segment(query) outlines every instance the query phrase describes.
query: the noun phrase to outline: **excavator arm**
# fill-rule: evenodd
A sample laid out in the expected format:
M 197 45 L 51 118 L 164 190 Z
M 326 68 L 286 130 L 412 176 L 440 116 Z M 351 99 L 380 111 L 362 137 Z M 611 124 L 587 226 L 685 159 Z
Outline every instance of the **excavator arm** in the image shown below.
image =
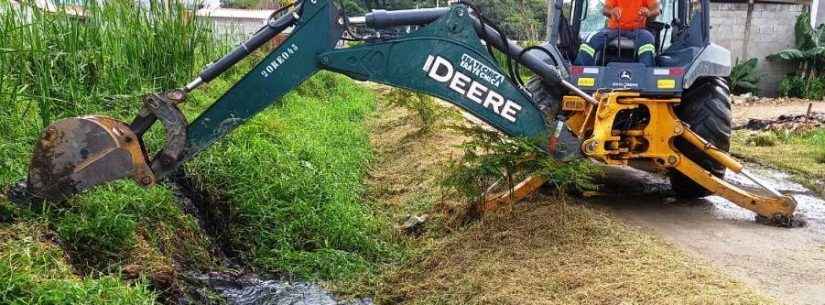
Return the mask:
M 194 80 L 181 89 L 147 96 L 142 109 L 131 125 L 103 116 L 64 119 L 47 128 L 38 144 L 30 167 L 29 188 L 35 196 L 51 200 L 60 200 L 91 186 L 130 176 L 141 185 L 150 186 L 257 114 L 273 104 L 320 70 L 332 70 L 352 77 L 425 92 L 451 102 L 506 134 L 546 142 L 547 134 L 542 113 L 532 103 L 529 96 L 501 70 L 481 41 L 502 50 L 550 81 L 561 79 L 549 51 L 526 51 L 472 14 L 469 7 L 460 4 L 449 8 L 386 12 L 378 11 L 359 19 L 365 24 L 381 28 L 402 25 L 425 25 L 421 30 L 398 38 L 382 39 L 349 48 L 337 48 L 350 21 L 330 0 L 304 0 L 278 18 L 273 18 L 254 35 L 218 61 L 210 65 Z M 187 94 L 214 79 L 266 43 L 290 29 L 286 39 L 213 104 L 189 124 L 175 105 L 184 102 Z M 166 147 L 151 158 L 140 138 L 158 120 L 166 129 Z
M 586 156 L 597 160 L 605 158 L 606 154 L 593 153 L 590 146 L 604 133 L 612 137 L 611 125 L 585 131 L 614 118 L 609 116 L 596 119 L 587 116 L 609 110 L 618 93 L 612 93 L 598 100 L 565 81 L 559 68 L 564 61 L 552 45 L 523 48 L 513 42 L 469 5 L 461 3 L 448 8 L 396 11 L 376 11 L 360 18 L 348 18 L 329 0 L 303 0 L 277 18 L 273 18 L 254 35 L 221 59 L 210 65 L 194 80 L 181 89 L 146 96 L 139 115 L 129 124 L 101 116 L 64 119 L 49 126 L 36 146 L 28 177 L 28 189 L 36 197 L 51 200 L 62 200 L 89 187 L 128 177 L 145 186 L 150 186 L 257 114 L 273 104 L 320 70 L 328 70 L 344 74 L 358 80 L 371 81 L 422 92 L 438 97 L 451 103 L 503 133 L 515 137 L 532 139 L 552 157 L 565 160 Z M 288 32 L 286 39 L 213 104 L 189 124 L 177 106 L 189 93 L 214 79 L 275 37 Z M 491 54 L 493 48 L 538 75 L 547 86 L 562 87 L 579 99 L 581 107 L 566 109 L 566 114 L 573 115 L 568 123 L 564 117 L 545 118 L 512 71 L 505 72 Z M 394 37 L 371 37 L 355 47 L 341 47 L 343 37 L 355 38 L 349 29 L 354 23 L 378 29 L 399 26 L 422 26 L 414 32 Z M 543 184 L 543 178 L 531 177 L 514 190 L 488 198 L 488 206 L 523 198 Z M 166 146 L 152 156 L 141 141 L 143 134 L 159 120 L 166 129 Z M 707 172 L 690 166 L 687 174 L 721 194 L 725 184 L 715 180 L 706 183 L 701 177 L 713 177 Z M 767 217 L 773 217 L 777 213 L 790 218 L 787 204 L 783 210 L 750 208 Z M 657 153 L 682 157 L 672 146 L 672 133 Z M 674 163 L 667 166 L 681 171 L 686 167 Z M 635 157 L 652 157 L 641 154 Z

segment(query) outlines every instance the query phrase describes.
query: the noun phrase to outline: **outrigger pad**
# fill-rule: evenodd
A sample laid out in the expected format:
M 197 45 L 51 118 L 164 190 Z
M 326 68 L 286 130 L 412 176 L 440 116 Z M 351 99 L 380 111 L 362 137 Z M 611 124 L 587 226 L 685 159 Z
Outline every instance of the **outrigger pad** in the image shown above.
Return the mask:
M 87 117 L 69 118 L 55 122 L 45 129 L 39 143 L 36 144 L 29 170 L 28 183 L 29 190 L 35 197 L 52 201 L 61 201 L 76 193 L 93 186 L 130 176 L 141 185 L 148 186 L 154 184 L 155 179 L 151 170 L 147 164 L 138 138 L 126 124 L 112 118 L 103 116 L 85 116 Z

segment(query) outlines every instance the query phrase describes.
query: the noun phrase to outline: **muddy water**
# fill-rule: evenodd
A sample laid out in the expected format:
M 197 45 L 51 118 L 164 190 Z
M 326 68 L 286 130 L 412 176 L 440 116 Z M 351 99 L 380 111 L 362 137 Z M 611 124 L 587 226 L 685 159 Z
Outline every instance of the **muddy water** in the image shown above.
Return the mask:
M 748 164 L 748 169 L 762 180 L 783 192 L 791 193 L 798 203 L 797 213 L 808 222 L 806 226 L 795 228 L 780 228 L 759 224 L 754 221 L 754 214 L 718 197 L 710 197 L 698 200 L 680 200 L 673 198 L 666 187 L 666 180 L 661 177 L 633 170 L 611 168 L 607 184 L 622 196 L 595 198 L 586 200 L 604 208 L 626 222 L 647 231 L 651 231 L 700 260 L 707 261 L 723 272 L 763 293 L 772 296 L 780 303 L 798 305 L 825 305 L 825 201 L 816 197 L 815 193 L 789 180 L 786 174 Z M 744 185 L 753 185 L 746 178 L 736 175 L 728 175 L 727 180 Z
M 371 299 L 362 299 L 340 302 L 334 295 L 317 284 L 286 279 L 265 278 L 253 273 L 208 272 L 210 273 L 188 273 L 183 276 L 184 284 L 182 288 L 183 292 L 177 303 L 181 305 L 196 304 L 261 305 L 372 305 Z M 171 186 L 181 203 L 183 210 L 197 219 L 200 227 L 210 238 L 213 242 L 212 254 L 221 261 L 225 269 L 244 269 L 245 263 L 232 246 L 231 242 L 226 234 L 230 227 L 230 208 L 226 200 L 217 196 L 211 196 L 204 191 L 197 188 L 193 180 L 182 171 L 173 176 Z
M 236 305 L 372 305 L 371 299 L 363 299 L 344 301 L 337 300 L 335 296 L 318 285 L 310 283 L 270 279 L 266 280 L 252 274 L 240 276 L 236 276 L 220 273 L 209 273 L 205 274 L 190 274 L 187 279 L 199 286 L 217 293 L 229 304 Z M 206 294 L 202 294 L 198 299 L 203 300 L 208 298 Z M 192 303 L 199 303 L 202 301 L 196 301 Z
M 825 226 L 825 200 L 819 198 L 815 192 L 797 183 L 792 181 L 790 175 L 776 170 L 757 166 L 749 163 L 748 169 L 752 174 L 756 175 L 761 182 L 770 186 L 782 193 L 790 195 L 797 201 L 797 207 L 796 211 L 797 217 L 805 221 L 806 225 L 820 227 Z M 738 219 L 751 219 L 753 214 L 720 197 L 713 196 L 705 198 L 713 203 L 715 208 L 714 212 L 719 218 Z M 746 177 L 733 173 L 727 172 L 725 179 L 738 185 L 742 185 L 750 187 L 756 187 L 758 186 Z

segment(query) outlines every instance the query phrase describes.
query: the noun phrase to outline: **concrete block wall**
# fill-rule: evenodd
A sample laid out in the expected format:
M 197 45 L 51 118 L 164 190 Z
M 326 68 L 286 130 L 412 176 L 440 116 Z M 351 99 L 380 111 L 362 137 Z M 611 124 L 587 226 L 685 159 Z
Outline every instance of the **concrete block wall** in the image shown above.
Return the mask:
M 767 96 L 773 96 L 777 94 L 778 85 L 785 75 L 793 71 L 794 67 L 790 65 L 773 61 L 768 61 L 766 57 L 783 49 L 794 47 L 794 25 L 798 16 L 805 8 L 802 4 L 754 3 L 748 32 L 748 24 L 747 15 L 749 3 L 711 3 L 711 41 L 730 50 L 734 61 L 738 58 L 745 60 L 751 58 L 758 58 L 762 77 L 760 84 L 760 95 Z
M 248 38 L 264 25 L 268 18 L 274 11 L 272 10 L 250 10 L 219 8 L 210 8 L 197 11 L 197 16 L 207 20 L 212 23 L 215 36 L 220 39 L 229 39 L 230 41 L 241 42 Z

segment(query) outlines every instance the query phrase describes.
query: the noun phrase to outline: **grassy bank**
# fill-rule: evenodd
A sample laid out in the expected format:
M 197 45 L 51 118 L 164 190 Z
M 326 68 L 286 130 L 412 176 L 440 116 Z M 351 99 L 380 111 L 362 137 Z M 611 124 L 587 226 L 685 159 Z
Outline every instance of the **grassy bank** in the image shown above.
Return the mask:
M 811 187 L 816 187 L 816 181 L 825 181 L 825 129 L 818 129 L 810 132 L 798 133 L 762 132 L 738 131 L 733 135 L 731 152 L 750 161 L 777 168 L 794 174 L 797 180 Z M 820 192 L 825 192 L 820 183 Z
M 243 256 L 256 267 L 268 271 L 284 271 L 308 278 L 341 279 L 366 271 L 375 262 L 391 258 L 393 254 L 387 222 L 373 213 L 368 205 L 361 202 L 363 192 L 362 179 L 372 155 L 364 120 L 373 110 L 374 97 L 372 92 L 340 76 L 322 72 L 285 98 L 282 105 L 263 113 L 237 130 L 224 141 L 197 158 L 186 167 L 199 183 L 200 188 L 212 194 L 218 194 L 231 205 L 229 235 L 232 244 L 239 248 Z
M 77 277 L 72 267 L 63 260 L 65 253 L 51 241 L 54 237 L 49 235 L 46 224 L 33 222 L 0 227 L 0 238 L 3 242 L 0 253 L 0 300 L 4 304 L 88 304 L 93 305 L 116 304 L 143 305 L 154 304 L 154 294 L 140 282 L 136 284 L 126 284 L 117 277 L 107 276 L 92 278 Z
M 35 202 L 16 206 L 0 196 L 0 271 L 15 273 L 14 281 L 0 282 L 0 303 L 47 303 L 49 295 L 71 300 L 90 298 L 90 302 L 133 303 L 172 302 L 185 291 L 179 280 L 184 272 L 223 270 L 224 250 L 229 249 L 236 262 L 262 273 L 289 274 L 311 279 L 347 279 L 374 269 L 377 264 L 401 255 L 388 221 L 362 202 L 363 176 L 373 156 L 364 119 L 373 112 L 374 93 L 342 77 L 323 72 L 287 96 L 281 105 L 269 109 L 185 167 L 199 190 L 221 205 L 206 205 L 205 220 L 189 214 L 172 186 L 164 185 L 144 190 L 128 180 L 100 186 L 60 204 Z M 128 121 L 139 106 L 139 97 L 144 93 L 176 87 L 185 82 L 201 64 L 217 57 L 223 42 L 214 40 L 207 27 L 176 11 L 139 12 L 124 2 L 114 2 L 108 6 L 92 7 L 86 20 L 64 14 L 27 13 L 3 15 L 3 41 L 12 41 L 0 54 L 0 65 L 8 70 L 0 78 L 0 184 L 4 187 L 25 178 L 32 147 L 46 123 L 59 118 L 90 113 L 104 114 Z M 218 98 L 251 67 L 254 58 L 191 95 L 182 109 L 191 120 Z M 33 248 L 48 249 L 32 263 L 18 262 L 20 256 L 30 256 Z M 159 129 L 151 131 L 148 144 L 156 147 Z M 43 269 L 66 270 L 51 274 Z
M 182 7 L 156 8 L 150 11 L 136 9 L 129 1 L 112 1 L 99 7 L 91 0 L 83 18 L 62 12 L 49 13 L 26 4 L 20 9 L 12 8 L 8 2 L 0 3 L 0 41 L 4 41 L 0 53 L 0 159 L 0 184 L 3 188 L 25 177 L 32 148 L 42 128 L 50 121 L 64 117 L 90 113 L 104 114 L 128 120 L 139 107 L 139 96 L 148 92 L 174 87 L 190 78 L 200 66 L 222 49 L 223 43 L 215 40 L 208 25 L 193 19 Z M 153 304 L 159 297 L 171 297 L 177 287 L 174 280 L 181 270 L 207 268 L 214 265 L 210 242 L 200 231 L 197 221 L 180 210 L 176 197 L 168 188 L 142 189 L 127 181 L 97 188 L 61 204 L 35 202 L 16 206 L 0 197 L 0 274 L 0 304 L 21 304 L 83 303 L 90 304 Z

